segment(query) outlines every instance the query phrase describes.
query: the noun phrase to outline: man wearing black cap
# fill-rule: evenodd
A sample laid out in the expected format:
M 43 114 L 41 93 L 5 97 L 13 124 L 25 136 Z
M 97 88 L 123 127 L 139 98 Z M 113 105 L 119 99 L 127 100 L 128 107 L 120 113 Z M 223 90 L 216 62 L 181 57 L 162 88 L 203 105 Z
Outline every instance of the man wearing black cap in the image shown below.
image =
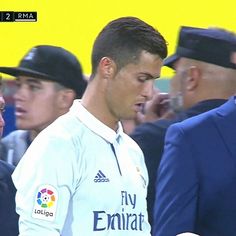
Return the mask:
M 236 175 L 236 135 L 235 130 L 236 112 L 235 97 L 232 97 L 220 107 L 178 123 L 171 125 L 166 134 L 164 151 L 158 171 L 156 185 L 156 194 L 154 210 L 153 236 L 172 236 L 185 232 L 189 232 L 204 236 L 224 236 L 235 235 L 236 229 L 235 219 L 236 215 L 236 189 L 235 185 Z M 211 29 L 197 29 L 183 27 L 180 36 L 180 40 L 176 55 L 166 60 L 167 65 L 173 65 L 176 70 L 176 74 L 173 82 L 182 79 L 182 103 L 187 106 L 201 96 L 211 99 L 221 98 L 225 99 L 231 94 L 236 94 L 236 66 L 235 62 L 236 48 L 236 36 L 223 30 Z M 202 92 L 194 93 L 194 88 L 199 84 L 198 80 L 202 80 Z M 188 99 L 184 99 L 186 94 L 189 94 Z
M 157 171 L 162 155 L 164 147 L 164 140 L 167 128 L 172 124 L 215 108 L 223 104 L 236 90 L 236 67 L 230 60 L 230 55 L 234 52 L 235 48 L 236 38 L 231 33 L 218 29 L 206 29 L 187 27 L 181 27 L 176 53 L 165 60 L 164 65 L 175 69 L 175 76 L 171 79 L 170 94 L 170 108 L 176 112 L 176 117 L 173 119 L 164 119 L 146 123 L 139 125 L 131 135 L 131 136 L 139 145 L 144 153 L 146 163 L 149 175 L 149 182 L 147 199 L 150 224 L 153 224 L 153 208 L 155 197 L 155 186 Z M 164 232 L 162 235 L 166 235 Z
M 41 45 L 32 48 L 23 58 L 20 62 L 18 67 L 0 67 L 0 72 L 2 72 L 16 77 L 17 90 L 14 95 L 15 105 L 15 109 L 16 125 L 19 130 L 13 132 L 2 139 L 3 150 L 1 159 L 2 159 L 16 166 L 32 141 L 38 134 L 40 132 L 57 118 L 69 111 L 69 109 L 76 97 L 80 98 L 85 90 L 86 82 L 83 77 L 81 65 L 75 56 L 68 51 L 60 47 L 45 45 Z

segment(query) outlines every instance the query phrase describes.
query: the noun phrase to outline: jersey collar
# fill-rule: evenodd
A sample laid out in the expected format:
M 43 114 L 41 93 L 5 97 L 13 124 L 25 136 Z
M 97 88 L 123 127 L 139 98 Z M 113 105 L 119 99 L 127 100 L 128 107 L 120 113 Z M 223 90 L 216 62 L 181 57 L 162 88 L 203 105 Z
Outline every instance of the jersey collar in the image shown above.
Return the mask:
M 91 130 L 103 138 L 108 142 L 110 143 L 114 143 L 117 139 L 117 142 L 121 136 L 122 136 L 124 132 L 122 127 L 121 122 L 118 122 L 118 128 L 116 132 L 114 130 L 107 126 L 99 120 L 93 115 L 81 104 L 80 100 L 75 100 L 70 110 L 70 112 L 73 112 L 81 121 L 85 125 Z

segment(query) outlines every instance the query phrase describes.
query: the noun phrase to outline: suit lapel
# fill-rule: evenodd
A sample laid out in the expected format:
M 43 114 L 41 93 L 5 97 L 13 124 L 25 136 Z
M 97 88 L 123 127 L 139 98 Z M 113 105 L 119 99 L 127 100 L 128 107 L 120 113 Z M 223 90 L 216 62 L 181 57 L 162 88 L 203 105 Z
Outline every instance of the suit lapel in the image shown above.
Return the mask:
M 234 97 L 231 97 L 230 100 L 220 107 L 217 110 L 214 117 L 213 118 L 215 122 L 215 124 L 224 141 L 227 148 L 233 157 L 236 158 L 236 106 Z

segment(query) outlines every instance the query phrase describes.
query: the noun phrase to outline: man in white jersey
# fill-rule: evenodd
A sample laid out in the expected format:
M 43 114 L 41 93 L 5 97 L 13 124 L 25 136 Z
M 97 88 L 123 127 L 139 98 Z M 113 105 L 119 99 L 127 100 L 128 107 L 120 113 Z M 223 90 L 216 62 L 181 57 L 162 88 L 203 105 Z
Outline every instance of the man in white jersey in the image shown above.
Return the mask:
M 132 119 L 140 112 L 144 103 L 152 97 L 154 80 L 160 76 L 160 72 L 163 61 L 167 54 L 166 42 L 162 35 L 150 25 L 135 17 L 122 17 L 108 23 L 96 38 L 93 48 L 92 57 L 92 73 L 86 90 L 81 101 L 75 101 L 70 112 L 60 117 L 37 136 L 18 165 L 13 175 L 13 180 L 17 189 L 16 200 L 16 211 L 20 215 L 19 224 L 20 236 L 35 236 L 40 235 L 61 236 L 78 236 L 107 235 L 111 236 L 150 235 L 150 226 L 147 219 L 146 202 L 146 194 L 148 182 L 148 176 L 142 152 L 135 142 L 124 133 L 120 121 L 122 119 Z

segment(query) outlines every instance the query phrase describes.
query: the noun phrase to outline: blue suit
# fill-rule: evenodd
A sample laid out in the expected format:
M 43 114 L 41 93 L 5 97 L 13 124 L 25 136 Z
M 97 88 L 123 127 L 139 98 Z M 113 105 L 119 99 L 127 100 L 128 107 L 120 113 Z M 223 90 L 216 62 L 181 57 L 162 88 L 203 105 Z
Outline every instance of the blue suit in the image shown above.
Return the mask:
M 168 130 L 166 136 L 164 153 L 159 167 L 157 181 L 157 189 L 154 210 L 154 222 L 153 235 L 158 236 L 174 236 L 179 233 L 186 232 L 191 232 L 196 233 L 202 236 L 232 236 L 236 235 L 236 109 L 235 98 L 233 97 L 223 105 L 218 108 L 173 125 Z
M 227 101 L 223 99 L 211 99 L 209 100 L 205 100 L 198 103 L 186 110 L 178 114 L 175 119 L 168 120 L 164 119 L 158 120 L 154 122 L 147 122 L 142 124 L 138 126 L 130 136 L 136 141 L 142 150 L 144 154 L 145 159 L 145 163 L 147 167 L 149 178 L 149 182 L 147 194 L 147 206 L 149 221 L 150 224 L 153 225 L 153 212 L 155 196 L 155 189 L 156 175 L 163 152 L 164 146 L 164 140 L 167 128 L 172 124 L 182 121 L 186 119 L 200 114 L 215 108 L 221 105 Z
M 16 190 L 13 184 L 11 177 L 11 175 L 14 169 L 14 167 L 9 164 L 5 162 L 0 160 L 0 235 L 3 236 L 17 236 L 18 234 L 18 216 L 15 210 L 15 196 Z

